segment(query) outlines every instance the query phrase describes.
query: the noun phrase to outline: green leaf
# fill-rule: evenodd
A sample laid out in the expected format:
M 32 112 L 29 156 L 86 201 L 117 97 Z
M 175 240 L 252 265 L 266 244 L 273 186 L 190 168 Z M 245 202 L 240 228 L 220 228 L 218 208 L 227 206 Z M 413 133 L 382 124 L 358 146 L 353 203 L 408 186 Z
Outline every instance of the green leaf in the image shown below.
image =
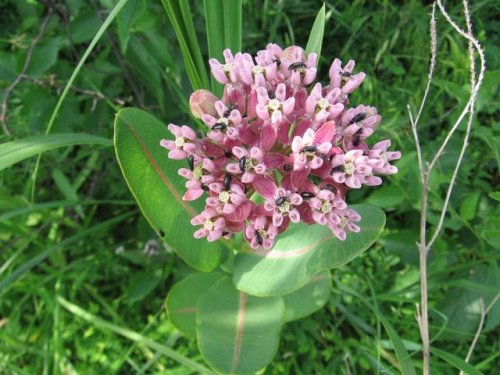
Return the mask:
M 308 54 L 314 52 L 318 55 L 318 65 L 320 58 L 323 40 L 325 25 L 325 4 L 323 4 L 314 22 L 306 47 L 306 51 Z
M 225 49 L 224 26 L 224 6 L 222 0 L 204 0 L 204 4 L 206 27 L 209 57 L 218 59 L 220 61 L 223 57 L 223 50 Z M 222 93 L 224 87 L 211 76 L 212 91 L 219 97 Z
M 497 191 L 489 193 L 489 197 L 497 201 L 500 201 L 500 191 Z
M 201 212 L 205 206 L 202 198 L 192 204 L 182 200 L 182 193 L 185 189 L 185 180 L 179 176 L 177 172 L 179 168 L 186 165 L 181 162 L 168 159 L 166 150 L 160 146 L 160 141 L 164 138 L 171 138 L 171 134 L 162 122 L 144 111 L 132 108 L 126 108 L 118 112 L 115 123 L 115 145 L 117 157 L 123 174 L 130 189 L 146 218 L 158 234 L 191 266 L 202 271 L 210 271 L 216 267 L 224 260 L 225 250 L 221 242 L 209 243 L 206 239 L 196 240 L 193 235 L 195 229 L 190 223 L 191 218 Z
M 135 302 L 141 300 L 149 294 L 157 287 L 161 280 L 162 274 L 160 269 L 153 270 L 155 271 L 147 270 L 136 273 L 131 277 L 127 288 L 125 294 L 126 292 L 125 302 Z
M 242 0 L 232 0 L 230 1 L 223 1 L 224 13 L 224 32 L 225 48 L 232 49 L 233 53 L 241 51 L 242 33 Z
M 198 272 L 188 276 L 174 285 L 167 296 L 166 305 L 168 316 L 173 325 L 188 337 L 192 338 L 196 338 L 196 322 L 197 302 L 199 297 L 205 294 L 212 285 L 223 277 L 224 273 L 218 272 L 204 273 Z
M 401 371 L 403 375 L 416 375 L 416 371 L 411 363 L 411 358 L 401 338 L 398 334 L 394 328 L 387 319 L 380 314 L 377 314 L 378 318 L 384 327 L 392 343 L 401 367 Z
M 468 194 L 463 198 L 461 202 L 459 211 L 461 217 L 465 220 L 469 221 L 473 220 L 476 215 L 478 205 L 480 196 L 480 191 L 475 191 Z
M 205 65 L 197 39 L 189 4 L 187 0 L 174 1 L 162 0 L 162 3 L 174 29 L 183 57 L 186 66 L 186 70 L 193 90 L 209 87 L 207 73 Z
M 462 371 L 468 375 L 483 375 L 483 373 L 467 363 L 463 360 L 443 350 L 431 347 L 431 353 L 432 353 L 444 360 L 456 368 Z
M 0 144 L 0 171 L 12 165 L 25 159 L 56 148 L 76 145 L 91 144 L 109 146 L 113 144 L 111 140 L 102 137 L 83 134 L 64 133 L 62 134 L 57 134 L 29 137 L 13 141 Z
M 250 296 L 235 289 L 229 277 L 225 277 L 212 286 L 200 299 L 198 304 L 197 325 L 197 331 L 198 343 L 200 351 L 209 365 L 220 372 L 233 374 L 254 373 L 269 364 L 275 355 L 278 347 L 280 331 L 283 323 L 285 305 L 282 297 L 261 298 Z
M 132 26 L 137 19 L 145 12 L 145 4 L 144 0 L 131 0 L 123 9 L 117 18 L 117 27 L 118 35 L 120 42 L 120 49 L 123 54 L 127 51 L 128 43 L 130 38 L 130 34 Z
M 349 233 L 345 241 L 341 241 L 335 238 L 327 227 L 318 225 L 307 225 L 302 223 L 291 225 L 289 229 L 281 235 L 271 251 L 255 250 L 237 254 L 234 263 L 234 283 L 238 289 L 252 295 L 263 296 L 284 295 L 299 289 L 308 283 L 311 278 L 321 270 L 335 268 L 345 264 L 371 246 L 383 229 L 385 222 L 385 216 L 382 210 L 376 207 L 365 205 L 356 205 L 351 207 L 360 214 L 362 219 L 359 225 L 361 229 L 360 233 Z
M 138 344 L 140 344 L 150 348 L 159 353 L 168 357 L 182 365 L 186 368 L 200 374 L 214 375 L 214 373 L 202 365 L 186 357 L 167 346 L 161 344 L 125 327 L 121 327 L 106 321 L 97 316 L 93 315 L 74 304 L 61 297 L 57 296 L 57 302 L 69 312 L 82 319 L 99 329 L 106 331 L 112 332 L 129 339 Z
M 332 287 L 332 283 L 330 271 L 326 270 L 323 270 L 312 278 L 304 287 L 283 297 L 285 302 L 285 321 L 287 322 L 303 318 L 315 312 L 325 305 L 330 297 Z

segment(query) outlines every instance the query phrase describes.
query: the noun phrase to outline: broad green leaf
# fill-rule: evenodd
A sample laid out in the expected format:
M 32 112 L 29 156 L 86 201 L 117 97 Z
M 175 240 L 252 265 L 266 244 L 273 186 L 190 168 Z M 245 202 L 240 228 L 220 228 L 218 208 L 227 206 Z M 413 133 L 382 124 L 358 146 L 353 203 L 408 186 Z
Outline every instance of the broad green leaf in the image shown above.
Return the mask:
M 318 55 L 318 63 L 319 65 L 319 60 L 321 53 L 322 46 L 325 26 L 325 4 L 323 4 L 314 22 L 306 47 L 306 51 L 308 54 L 313 52 Z
M 197 337 L 200 351 L 209 365 L 220 372 L 233 374 L 254 373 L 269 364 L 275 355 L 278 347 L 280 330 L 283 324 L 285 305 L 282 297 L 257 298 L 236 290 L 229 277 L 225 277 L 212 286 L 199 300 L 197 318 Z
M 326 270 L 323 270 L 312 278 L 304 287 L 283 297 L 285 302 L 285 321 L 287 322 L 303 318 L 315 312 L 325 305 L 330 297 L 332 286 L 330 271 Z
M 146 218 L 158 234 L 191 266 L 202 271 L 209 271 L 218 266 L 224 257 L 225 251 L 221 242 L 210 243 L 204 239 L 198 240 L 193 237 L 195 229 L 190 223 L 191 218 L 201 212 L 204 206 L 202 198 L 192 204 L 182 200 L 182 193 L 185 189 L 185 180 L 178 175 L 178 169 L 186 165 L 181 162 L 168 159 L 166 150 L 160 146 L 160 141 L 164 138 L 172 138 L 164 124 L 153 116 L 141 110 L 130 108 L 126 108 L 118 112 L 115 123 L 115 145 L 117 157 L 123 174 L 130 189 Z
M 197 302 L 199 297 L 204 295 L 213 284 L 225 275 L 220 272 L 216 272 L 204 273 L 198 272 L 188 276 L 174 285 L 167 296 L 166 305 L 168 316 L 173 325 L 188 337 L 192 338 L 196 338 L 196 322 Z
M 122 12 L 118 15 L 117 20 L 117 27 L 118 35 L 120 43 L 120 50 L 124 55 L 127 49 L 131 31 L 132 26 L 137 19 L 145 12 L 145 0 L 130 0 L 128 4 L 123 8 Z
M 77 145 L 91 144 L 109 146 L 113 144 L 109 139 L 97 136 L 82 134 L 64 133 L 62 134 L 57 134 L 29 137 L 0 144 L 0 171 L 16 163 L 33 156 L 56 148 Z
M 302 223 L 291 225 L 287 231 L 281 234 L 272 251 L 254 250 L 237 254 L 234 263 L 234 283 L 238 289 L 252 295 L 263 296 L 284 295 L 299 289 L 308 283 L 311 278 L 321 270 L 335 268 L 345 264 L 368 248 L 377 238 L 385 225 L 385 216 L 382 210 L 376 207 L 365 205 L 355 205 L 351 207 L 361 215 L 362 219 L 360 223 L 361 231 L 357 233 L 348 233 L 346 240 L 341 241 L 334 237 L 328 227 L 317 225 L 307 225 Z
M 462 371 L 468 375 L 483 375 L 483 373 L 464 361 L 464 360 L 458 357 L 443 350 L 431 347 L 431 353 L 439 357 L 447 362 L 456 368 Z

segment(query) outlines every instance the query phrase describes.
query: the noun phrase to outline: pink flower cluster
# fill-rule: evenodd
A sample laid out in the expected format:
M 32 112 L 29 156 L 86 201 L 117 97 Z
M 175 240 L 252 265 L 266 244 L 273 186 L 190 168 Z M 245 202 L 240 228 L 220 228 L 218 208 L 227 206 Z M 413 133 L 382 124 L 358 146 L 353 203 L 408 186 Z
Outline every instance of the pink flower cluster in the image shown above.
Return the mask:
M 366 185 L 373 186 L 382 184 L 381 175 L 396 174 L 397 168 L 388 162 L 400 158 L 400 152 L 388 151 L 390 140 L 380 141 L 370 148 L 366 142 L 380 123 L 381 117 L 375 108 L 363 105 L 350 106 L 349 95 L 364 81 L 365 73 L 353 73 L 354 61 L 349 61 L 344 67 L 337 58 L 330 67 L 328 86 L 316 81 L 317 54 L 313 53 L 307 55 L 302 48 L 294 46 L 283 49 L 275 44 L 270 44 L 255 56 L 245 53 L 234 54 L 225 49 L 223 63 L 213 59 L 209 61 L 214 78 L 225 86 L 221 101 L 207 90 L 198 90 L 190 97 L 190 106 L 194 115 L 205 123 L 208 129 L 207 137 L 200 139 L 190 127 L 170 124 L 167 128 L 175 135 L 175 140 L 162 140 L 161 145 L 169 150 L 168 157 L 174 159 L 187 159 L 188 168 L 181 168 L 178 173 L 187 180 L 184 200 L 191 201 L 203 197 L 206 201 L 205 210 L 191 220 L 192 224 L 201 227 L 193 234 L 197 238 L 206 237 L 210 242 L 243 231 L 246 240 L 252 248 L 272 248 L 278 234 L 286 230 L 290 223 L 304 222 L 308 224 L 316 223 L 327 226 L 337 238 L 344 241 L 347 232 L 357 232 L 361 229 L 356 224 L 362 217 L 345 203 L 346 191 Z

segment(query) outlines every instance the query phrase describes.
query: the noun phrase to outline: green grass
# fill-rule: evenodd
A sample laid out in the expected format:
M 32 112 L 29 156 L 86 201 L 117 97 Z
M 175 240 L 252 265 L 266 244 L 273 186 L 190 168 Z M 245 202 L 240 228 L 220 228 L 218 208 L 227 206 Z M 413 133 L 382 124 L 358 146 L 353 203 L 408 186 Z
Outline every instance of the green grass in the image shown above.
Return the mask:
M 29 158 L 0 172 L 0 374 L 98 373 L 103 374 L 152 373 L 191 374 L 190 366 L 206 366 L 192 341 L 181 336 L 165 316 L 164 301 L 170 287 L 190 271 L 179 258 L 163 247 L 139 212 L 123 180 L 111 148 L 80 145 L 46 151 L 40 165 L 32 206 L 30 181 L 36 161 Z M 414 307 L 419 298 L 417 249 L 419 193 L 416 159 L 406 107 L 409 102 L 415 109 L 424 91 L 429 55 L 428 16 L 431 10 L 418 1 L 325 1 L 325 29 L 319 74 L 326 78 L 332 58 L 354 59 L 368 77 L 351 102 L 375 105 L 384 118 L 376 137 L 389 137 L 404 156 L 397 164 L 400 174 L 390 177 L 380 188 L 351 192 L 350 201 L 375 203 L 386 210 L 388 221 L 383 235 L 372 249 L 334 273 L 334 294 L 325 308 L 310 317 L 286 326 L 277 356 L 265 374 L 400 374 L 398 356 L 408 356 L 417 373 L 421 371 L 420 342 Z M 221 45 L 207 45 L 204 1 L 189 2 L 190 22 L 177 27 L 188 29 L 184 47 L 175 42 L 176 32 L 160 1 L 129 1 L 99 40 L 79 72 L 75 69 L 102 24 L 90 2 L 68 1 L 60 4 L 35 52 L 27 75 L 45 83 L 41 85 L 26 80 L 17 86 L 8 102 L 8 124 L 14 137 L 0 136 L 1 143 L 43 134 L 50 123 L 52 133 L 81 133 L 111 139 L 117 97 L 128 106 L 143 107 L 165 122 L 194 123 L 186 112 L 191 85 L 208 86 L 209 80 L 197 66 L 202 65 L 208 72 L 208 51 L 218 51 Z M 471 138 L 443 232 L 430 255 L 429 282 L 432 345 L 436 350 L 432 358 L 433 374 L 456 374 L 450 354 L 463 361 L 479 321 L 479 297 L 488 304 L 499 287 L 499 206 L 490 194 L 499 190 L 500 140 L 498 88 L 500 81 L 500 38 L 495 15 L 500 11 L 498 1 L 472 1 L 473 25 L 485 49 L 488 69 Z M 455 111 L 465 102 L 468 88 L 467 45 L 438 17 L 438 63 L 427 109 L 422 116 L 420 134 L 428 158 L 452 123 Z M 253 54 L 268 42 L 305 45 L 322 1 L 277 1 L 243 1 L 241 46 Z M 0 42 L 0 89 L 7 87 L 20 71 L 29 45 L 46 13 L 40 2 L 1 1 Z M 500 344 L 497 334 L 500 310 L 498 303 L 489 315 L 470 363 L 486 375 L 498 368 Z M 432 178 L 429 226 L 434 227 L 460 143 L 453 141 Z M 107 99 L 99 100 L 70 88 L 60 96 L 72 76 L 74 88 L 101 92 Z M 95 1 L 106 19 L 117 1 Z M 460 2 L 450 2 L 451 15 L 463 26 Z M 184 48 L 194 48 L 199 52 L 186 64 Z

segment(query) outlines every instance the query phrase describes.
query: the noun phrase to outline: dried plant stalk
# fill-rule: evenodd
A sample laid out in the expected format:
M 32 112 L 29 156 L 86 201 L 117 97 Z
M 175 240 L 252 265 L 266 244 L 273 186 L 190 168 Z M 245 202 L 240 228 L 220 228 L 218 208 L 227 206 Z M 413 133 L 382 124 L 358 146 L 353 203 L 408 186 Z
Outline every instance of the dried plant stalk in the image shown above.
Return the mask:
M 416 313 L 422 340 L 423 362 L 423 375 L 430 374 L 430 346 L 428 316 L 427 256 L 442 229 L 453 189 L 468 143 L 473 123 L 474 113 L 474 107 L 480 87 L 484 79 L 485 65 L 485 59 L 483 49 L 473 34 L 468 1 L 463 0 L 464 11 L 467 28 L 467 32 L 460 28 L 452 19 L 440 0 L 433 3 L 430 25 L 431 49 L 431 57 L 427 84 L 418 113 L 414 120 L 410 106 L 408 109 L 412 131 L 415 139 L 422 190 L 420 230 L 420 238 L 417 244 L 420 257 L 420 280 L 421 300 Z M 432 80 L 436 62 L 437 38 L 435 15 L 436 5 L 448 23 L 463 37 L 468 41 L 468 46 L 470 62 L 470 71 L 471 91 L 469 99 L 458 118 L 447 134 L 444 140 L 429 163 L 424 162 L 422 151 L 418 136 L 417 125 L 425 105 Z M 427 232 L 428 196 L 430 188 L 430 179 L 432 171 L 442 155 L 447 145 L 464 118 L 468 114 L 469 114 L 462 146 L 447 190 L 439 221 L 432 235 Z M 475 55 L 476 51 L 480 61 L 480 70 L 478 76 L 476 72 Z

